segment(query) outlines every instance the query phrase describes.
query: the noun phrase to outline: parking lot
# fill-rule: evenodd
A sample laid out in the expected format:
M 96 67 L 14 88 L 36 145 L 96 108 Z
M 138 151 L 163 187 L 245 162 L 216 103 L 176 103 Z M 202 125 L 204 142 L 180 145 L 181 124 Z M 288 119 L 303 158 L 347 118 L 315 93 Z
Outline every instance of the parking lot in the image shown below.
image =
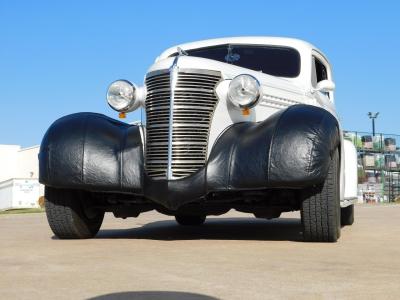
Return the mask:
M 122 220 L 107 216 L 101 230 L 96 239 L 88 240 L 57 240 L 50 231 L 44 214 L 12 215 L 0 215 L 0 282 L 1 298 L 82 299 L 92 298 L 99 299 L 261 299 L 290 298 L 294 299 L 347 298 L 400 298 L 400 205 L 386 205 L 372 206 L 362 205 L 356 207 L 356 223 L 351 227 L 343 228 L 341 238 L 337 244 L 311 244 L 301 242 L 301 226 L 298 213 L 284 214 L 281 219 L 271 221 L 255 219 L 248 215 L 235 212 L 219 217 L 210 217 L 202 227 L 194 228 L 179 227 L 172 218 L 153 212 L 143 214 L 139 218 Z

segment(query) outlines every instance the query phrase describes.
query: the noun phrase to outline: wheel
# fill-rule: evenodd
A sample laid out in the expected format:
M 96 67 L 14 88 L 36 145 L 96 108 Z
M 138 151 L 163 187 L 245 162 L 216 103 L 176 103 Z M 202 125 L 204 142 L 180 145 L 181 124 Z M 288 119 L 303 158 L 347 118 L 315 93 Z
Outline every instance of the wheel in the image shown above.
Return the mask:
M 206 218 L 206 216 L 200 215 L 176 215 L 175 218 L 178 224 L 185 226 L 196 226 L 201 225 L 205 222 Z
M 316 242 L 336 242 L 340 236 L 341 225 L 340 216 L 339 176 L 339 157 L 338 150 L 335 150 L 332 156 L 329 169 L 328 174 L 324 182 L 320 187 L 304 191 L 301 209 L 301 216 L 303 227 L 303 236 L 305 241 Z
M 341 209 L 341 225 L 343 226 L 352 225 L 354 222 L 354 205 L 352 205 L 342 208 Z
M 91 199 L 88 197 L 84 198 L 83 192 L 72 190 L 58 189 L 47 187 L 45 189 L 45 208 L 48 222 L 53 233 L 60 239 L 81 239 L 94 237 L 100 229 L 104 216 L 104 212 L 94 211 L 87 207 Z

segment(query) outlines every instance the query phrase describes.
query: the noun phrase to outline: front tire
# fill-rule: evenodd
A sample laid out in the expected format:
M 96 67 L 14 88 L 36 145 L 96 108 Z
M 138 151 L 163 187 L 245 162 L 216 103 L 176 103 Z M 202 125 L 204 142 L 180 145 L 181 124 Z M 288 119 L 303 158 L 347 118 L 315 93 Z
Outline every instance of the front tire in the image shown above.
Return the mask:
M 46 187 L 45 190 L 45 204 L 47 219 L 51 229 L 56 236 L 61 239 L 82 239 L 91 238 L 95 236 L 99 230 L 103 221 L 104 216 L 104 212 L 89 210 L 87 206 L 88 202 L 90 202 L 90 198 L 88 195 L 85 199 L 80 191 L 61 189 Z
M 197 226 L 202 225 L 205 221 L 206 220 L 206 216 L 200 215 L 176 215 L 175 218 L 176 220 L 179 225 L 188 226 Z
M 352 225 L 354 222 L 354 204 L 343 208 L 341 208 L 341 225 L 344 226 Z
M 338 150 L 335 150 L 332 156 L 328 174 L 323 184 L 318 188 L 308 190 L 304 192 L 301 210 L 301 216 L 303 227 L 303 236 L 305 241 L 314 242 L 336 242 L 340 236 L 341 224 L 339 186 L 339 157 Z

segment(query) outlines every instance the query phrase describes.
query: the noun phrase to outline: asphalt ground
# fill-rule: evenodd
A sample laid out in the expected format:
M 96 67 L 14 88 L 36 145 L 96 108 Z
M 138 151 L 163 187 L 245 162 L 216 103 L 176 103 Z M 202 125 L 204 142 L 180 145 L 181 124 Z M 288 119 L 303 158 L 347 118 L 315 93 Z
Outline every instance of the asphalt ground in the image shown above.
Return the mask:
M 96 239 L 84 240 L 57 240 L 49 229 L 45 214 L 0 215 L 0 299 L 189 299 L 201 300 L 224 299 L 400 299 L 400 205 L 361 205 L 356 207 L 356 220 L 353 226 L 343 228 L 339 242 L 332 244 L 304 243 L 301 239 L 301 225 L 298 213 L 289 213 L 276 220 L 262 220 L 233 211 L 223 216 L 209 218 L 202 227 L 186 228 L 177 225 L 172 218 L 153 212 L 146 213 L 135 219 L 117 219 L 108 214 Z

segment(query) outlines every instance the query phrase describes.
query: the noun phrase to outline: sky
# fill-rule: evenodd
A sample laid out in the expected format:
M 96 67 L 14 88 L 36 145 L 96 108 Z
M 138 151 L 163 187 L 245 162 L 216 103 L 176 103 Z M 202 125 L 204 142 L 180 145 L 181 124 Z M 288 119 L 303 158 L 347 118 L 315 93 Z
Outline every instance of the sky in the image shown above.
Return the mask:
M 82 111 L 93 111 L 116 118 L 117 114 L 107 104 L 105 98 L 107 86 L 114 80 L 124 78 L 141 85 L 147 70 L 162 51 L 176 44 L 210 38 L 251 35 L 295 37 L 311 42 L 323 51 L 331 61 L 336 88 L 335 101 L 344 128 L 348 130 L 371 131 L 371 122 L 367 116 L 368 111 L 381 112 L 376 123 L 376 132 L 395 133 L 400 134 L 399 116 L 400 110 L 400 97 L 396 90 L 400 85 L 400 1 L 224 1 L 117 1 L 17 1 L 0 0 L 0 144 L 18 144 L 26 147 L 39 144 L 45 132 L 52 122 L 64 115 Z M 140 119 L 141 114 L 137 111 L 128 115 L 127 122 Z

